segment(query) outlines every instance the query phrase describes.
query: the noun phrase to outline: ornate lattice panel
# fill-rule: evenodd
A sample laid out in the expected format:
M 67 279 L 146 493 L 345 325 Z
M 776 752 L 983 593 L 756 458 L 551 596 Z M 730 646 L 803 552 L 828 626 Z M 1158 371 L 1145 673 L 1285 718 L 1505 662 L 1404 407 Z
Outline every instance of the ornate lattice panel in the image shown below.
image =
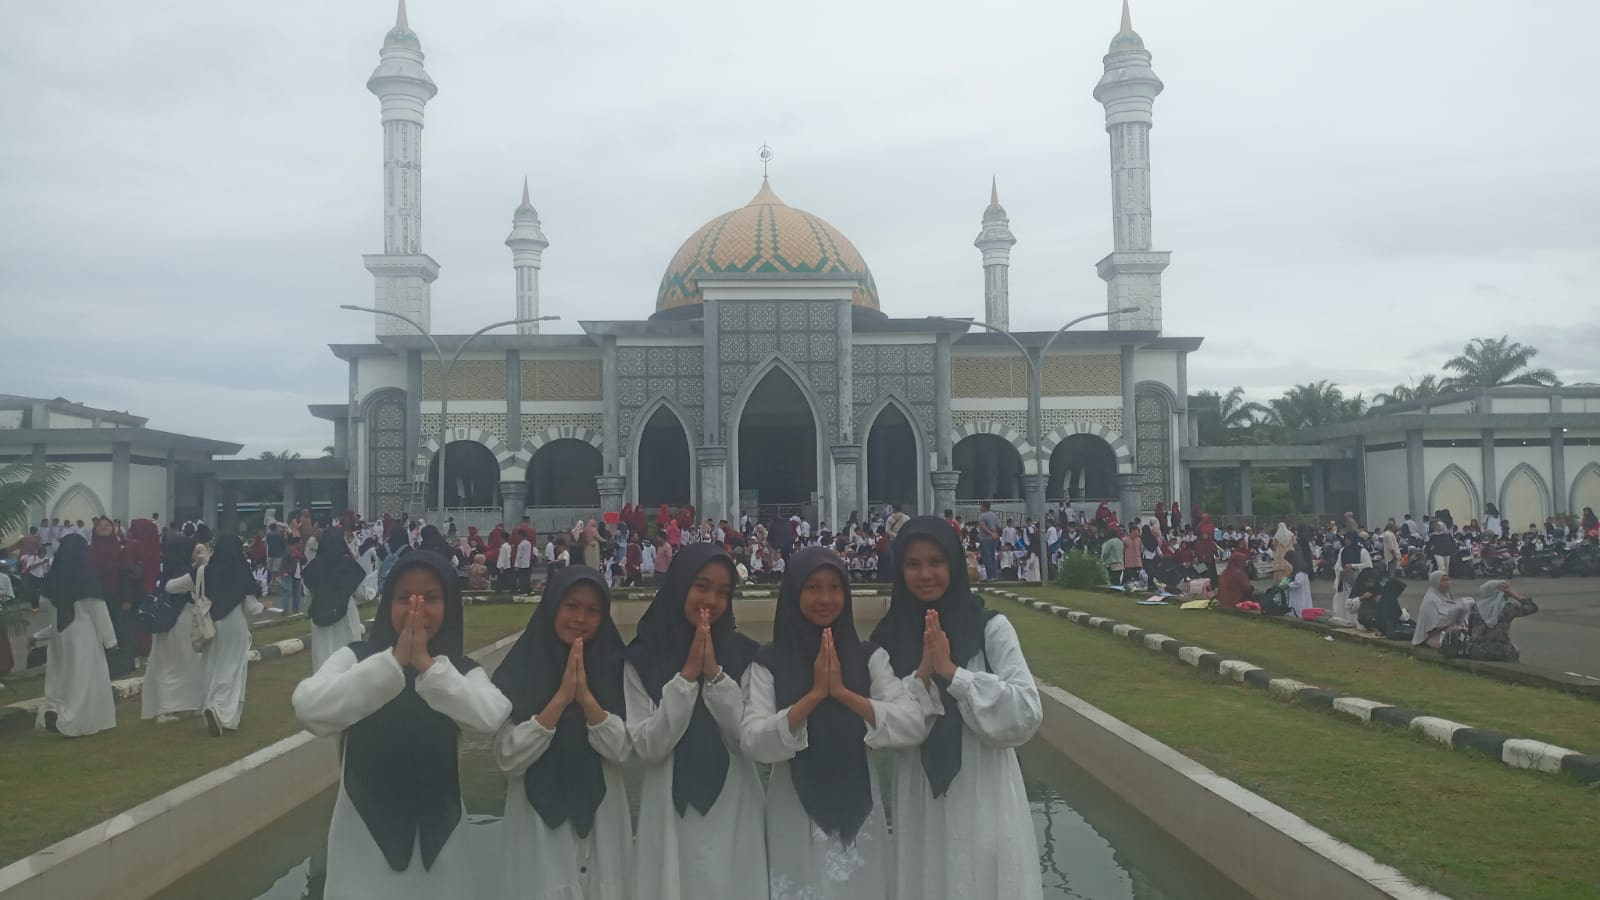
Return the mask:
M 449 396 L 451 400 L 504 400 L 506 396 L 506 374 L 504 360 L 459 360 L 451 370 Z M 438 362 L 424 360 L 422 364 L 422 400 L 439 401 L 440 367 Z
M 449 428 L 467 427 L 476 428 L 504 442 L 507 436 L 504 413 L 464 413 L 450 412 L 449 417 Z M 421 418 L 422 427 L 421 436 L 423 442 L 437 435 L 439 426 L 439 415 L 435 413 L 422 413 Z M 523 420 L 525 424 L 529 416 L 524 415 Z
M 524 436 L 538 433 L 552 427 L 563 427 L 586 428 L 596 431 L 603 430 L 603 414 L 599 412 L 587 413 L 522 413 L 521 424 Z
M 762 362 L 775 353 L 802 375 L 820 405 L 822 417 L 831 434 L 838 434 L 839 412 L 838 356 L 840 338 L 834 301 L 726 301 L 719 304 L 718 347 L 721 421 L 726 431 L 735 398 Z
M 909 405 L 928 445 L 932 446 L 937 386 L 934 375 L 934 346 L 931 342 L 925 345 L 854 345 L 852 352 L 852 384 L 855 425 L 859 440 L 864 441 L 873 423 L 865 420 L 869 410 L 885 396 L 894 395 Z
M 701 432 L 703 399 L 703 349 L 697 346 L 663 347 L 623 347 L 617 347 L 618 385 L 620 414 L 619 433 L 625 447 L 635 420 L 644 406 L 658 397 L 665 396 L 690 419 L 682 423 L 694 443 L 699 444 Z
M 1166 501 L 1172 494 L 1171 452 L 1172 412 L 1167 396 L 1160 390 L 1144 388 L 1136 391 L 1135 404 L 1136 436 L 1135 451 L 1138 471 L 1143 475 L 1142 494 L 1143 509 L 1152 509 L 1156 503 Z
M 402 394 L 390 393 L 376 399 L 369 405 L 366 417 L 368 444 L 368 508 L 362 511 L 371 517 L 385 513 L 404 514 L 409 488 L 405 455 L 406 435 L 406 404 Z
M 1088 355 L 1062 355 L 1052 354 L 1041 371 L 1042 395 L 1049 397 L 1088 396 L 1118 396 L 1122 393 L 1120 356 L 1106 354 Z M 1019 357 L 957 357 L 952 358 L 952 397 L 961 398 L 1027 397 L 1028 365 Z
M 1046 434 L 1071 422 L 1093 422 L 1101 424 L 1119 434 L 1123 433 L 1123 418 L 1121 409 L 1106 408 L 1102 409 L 1046 409 L 1041 411 L 1042 434 Z M 952 427 L 958 429 L 964 424 L 971 421 L 988 421 L 1004 424 L 1011 427 L 1021 434 L 1027 434 L 1027 412 L 1019 410 L 977 411 L 971 410 L 953 410 L 952 415 Z
M 524 359 L 521 363 L 521 399 L 539 401 L 602 400 L 602 383 L 601 364 L 599 360 L 534 360 Z

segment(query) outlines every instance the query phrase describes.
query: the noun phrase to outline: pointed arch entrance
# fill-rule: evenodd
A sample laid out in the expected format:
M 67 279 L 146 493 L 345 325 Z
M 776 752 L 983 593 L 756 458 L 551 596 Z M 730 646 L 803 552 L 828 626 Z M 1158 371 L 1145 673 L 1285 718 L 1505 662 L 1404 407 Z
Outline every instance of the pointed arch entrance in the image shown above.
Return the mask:
M 957 500 L 978 500 L 1019 499 L 1024 497 L 1022 481 L 1023 463 L 1021 454 L 1013 443 L 996 434 L 981 432 L 963 437 L 953 448 L 953 465 L 961 473 L 957 488 Z
M 662 504 L 680 506 L 692 502 L 691 474 L 692 454 L 687 431 L 678 415 L 665 402 L 650 413 L 639 433 L 635 458 L 638 503 L 652 509 Z
M 446 466 L 445 503 L 447 508 L 491 508 L 499 506 L 497 489 L 500 478 L 500 465 L 493 451 L 483 444 L 471 439 L 448 442 L 444 450 Z M 435 452 L 429 462 L 427 494 L 429 504 L 438 502 L 439 453 Z
M 1104 439 L 1095 435 L 1081 433 L 1069 435 L 1056 444 L 1050 455 L 1046 497 L 1051 500 L 1105 500 L 1118 498 L 1117 480 L 1118 464 L 1116 450 Z
M 546 442 L 537 449 L 527 467 L 525 479 L 527 485 L 526 504 L 528 508 L 559 507 L 592 509 L 600 506 L 596 477 L 603 472 L 603 460 L 600 450 L 587 441 L 576 438 L 560 438 Z
M 920 487 L 923 482 L 920 463 L 922 456 L 916 431 L 903 407 L 891 400 L 886 402 L 872 420 L 865 442 L 866 509 L 878 509 L 885 503 L 896 504 L 911 515 L 920 510 Z
M 738 407 L 738 417 L 730 429 L 736 454 L 734 502 L 729 504 L 732 511 L 750 508 L 772 511 L 809 507 L 821 490 L 820 452 L 818 448 L 819 423 L 812 403 L 796 378 L 786 366 L 776 361 L 755 383 Z

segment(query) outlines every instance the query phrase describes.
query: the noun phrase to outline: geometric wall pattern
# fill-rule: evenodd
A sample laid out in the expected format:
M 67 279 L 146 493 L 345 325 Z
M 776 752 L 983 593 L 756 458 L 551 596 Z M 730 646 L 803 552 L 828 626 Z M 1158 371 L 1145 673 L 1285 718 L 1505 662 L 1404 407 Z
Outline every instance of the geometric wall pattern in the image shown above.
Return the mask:
M 1164 391 L 1154 388 L 1138 388 L 1135 397 L 1135 417 L 1136 423 L 1135 444 L 1139 471 L 1142 476 L 1142 509 L 1153 509 L 1156 503 L 1165 503 L 1172 495 L 1170 476 L 1170 465 L 1172 441 L 1172 409 Z
M 376 516 L 386 513 L 404 515 L 409 491 L 408 462 L 405 458 L 406 436 L 406 404 L 403 391 L 383 391 L 368 403 L 366 415 L 366 426 L 368 442 L 368 491 L 367 514 Z
M 601 400 L 603 387 L 600 361 L 596 359 L 574 360 L 538 360 L 523 359 L 521 363 L 521 399 L 541 401 Z M 504 395 L 503 383 L 500 396 Z
M 836 307 L 833 301 L 724 301 L 719 303 L 717 362 L 719 366 L 721 431 L 726 432 L 734 400 L 763 361 L 776 353 L 803 377 L 802 391 L 809 387 L 822 407 L 818 411 L 830 435 L 837 435 L 839 418 L 838 365 L 839 339 Z
M 668 398 L 690 418 L 682 423 L 692 443 L 698 445 L 702 432 L 703 382 L 703 349 L 699 346 L 647 346 L 618 346 L 617 351 L 619 408 L 619 437 L 625 441 L 630 435 L 634 420 L 645 405 L 661 395 Z
M 1124 429 L 1121 408 L 1099 408 L 1095 409 L 1045 409 L 1041 411 L 1042 432 L 1046 434 L 1075 422 L 1092 422 L 1097 423 L 1120 435 Z M 958 428 L 967 421 L 984 420 L 1004 423 L 1025 436 L 1027 432 L 1027 412 L 1022 410 L 952 410 L 952 428 Z
M 459 360 L 451 368 L 449 398 L 455 401 L 478 400 L 504 400 L 506 391 L 505 365 L 503 360 Z M 422 400 L 439 401 L 440 367 L 437 361 L 423 360 L 422 365 Z
M 1047 397 L 1085 396 L 1121 396 L 1121 373 L 1120 356 L 1095 353 L 1091 355 L 1051 355 L 1041 370 L 1041 394 Z M 1017 357 L 952 357 L 952 398 L 1027 397 L 1028 363 Z
M 931 345 L 857 345 L 852 349 L 852 384 L 855 424 L 859 440 L 864 441 L 873 423 L 865 420 L 868 410 L 884 397 L 892 395 L 908 404 L 925 439 L 933 433 L 935 410 L 935 348 Z

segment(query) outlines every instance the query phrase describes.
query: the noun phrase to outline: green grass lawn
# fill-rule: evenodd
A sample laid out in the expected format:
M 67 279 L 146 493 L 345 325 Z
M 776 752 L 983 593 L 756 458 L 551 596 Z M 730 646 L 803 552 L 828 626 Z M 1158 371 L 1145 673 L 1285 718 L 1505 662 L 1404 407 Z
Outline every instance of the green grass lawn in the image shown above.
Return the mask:
M 1409 732 L 1357 724 L 1322 709 L 1302 709 L 1268 699 L 1261 691 L 1198 672 L 1172 659 L 1046 614 L 1007 604 L 995 604 L 1017 625 L 1035 676 L 1062 687 L 1424 883 L 1456 898 L 1594 898 L 1600 875 L 1600 791 L 1586 789 L 1567 779 L 1517 770 L 1423 741 Z
M 4 797 L 6 814 L 0 817 L 0 866 L 13 861 L 300 730 L 289 703 L 292 690 L 311 671 L 308 652 L 250 666 L 246 704 L 240 730 L 221 739 L 209 738 L 202 719 L 194 718 L 164 725 L 140 719 L 137 701 L 118 704 L 118 726 L 110 732 L 72 740 L 34 729 L 0 739 L 5 764 L 0 766 L 0 797 Z M 474 605 L 465 610 L 466 647 L 479 648 L 523 628 L 534 607 L 523 605 Z
M 1232 658 L 1243 659 L 1279 675 L 1468 724 L 1546 741 L 1583 753 L 1600 754 L 1600 701 L 1554 690 L 1499 681 L 1494 678 L 1414 659 L 1404 652 L 1345 641 L 1329 640 L 1313 630 L 1288 627 L 1244 616 L 1182 610 L 1176 606 L 1140 607 L 1129 597 L 1035 586 L 1016 591 L 1031 597 L 1160 632 Z M 1029 623 L 1044 614 L 1022 608 L 1002 598 L 991 598 L 990 604 Z M 1195 677 L 1195 670 L 1167 656 L 1168 663 Z M 1102 632 L 1102 640 L 1120 641 Z

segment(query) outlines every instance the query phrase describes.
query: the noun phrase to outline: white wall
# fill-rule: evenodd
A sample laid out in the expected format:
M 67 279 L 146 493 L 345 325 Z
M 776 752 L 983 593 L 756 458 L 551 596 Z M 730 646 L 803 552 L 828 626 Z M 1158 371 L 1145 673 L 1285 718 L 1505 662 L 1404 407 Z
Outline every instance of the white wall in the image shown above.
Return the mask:
M 128 517 L 125 522 L 135 518 L 146 518 L 153 512 L 161 512 L 163 521 L 169 520 L 169 512 L 166 508 L 166 467 L 131 464 L 129 468 L 129 500 Z M 108 505 L 115 502 L 108 499 Z
M 1178 364 L 1178 353 L 1173 351 L 1159 351 L 1141 350 L 1135 352 L 1133 366 L 1135 383 L 1146 381 L 1155 381 L 1165 385 L 1176 393 Z
M 1492 413 L 1548 413 L 1550 406 L 1548 397 L 1495 397 L 1491 399 Z
M 1403 449 L 1367 453 L 1365 457 L 1367 519 L 1369 523 L 1382 523 L 1392 516 L 1398 523 L 1409 510 L 1418 516 L 1422 513 L 1407 508 L 1408 498 L 1406 471 L 1406 455 Z
M 97 496 L 105 511 L 108 515 L 113 507 L 111 470 L 113 465 L 109 462 L 68 463 L 70 472 L 61 487 L 45 505 L 45 514 L 54 517 L 59 515 L 56 510 L 57 503 L 76 485 L 81 484 Z M 87 523 L 89 516 L 85 507 L 74 504 L 75 508 L 82 511 L 82 516 Z M 73 519 L 80 517 L 80 512 L 73 512 Z
M 1571 492 L 1574 483 L 1578 481 L 1580 474 L 1591 463 L 1600 464 L 1600 446 L 1569 446 L 1565 447 L 1565 470 L 1568 484 L 1557 489 L 1557 506 L 1562 511 L 1577 514 L 1585 504 L 1600 510 L 1600 483 L 1596 482 L 1593 476 L 1586 480 L 1575 505 L 1572 501 Z
M 382 357 L 363 357 L 357 360 L 357 401 L 374 391 L 387 387 L 396 387 L 403 390 L 406 385 L 406 368 L 403 356 L 384 356 Z

